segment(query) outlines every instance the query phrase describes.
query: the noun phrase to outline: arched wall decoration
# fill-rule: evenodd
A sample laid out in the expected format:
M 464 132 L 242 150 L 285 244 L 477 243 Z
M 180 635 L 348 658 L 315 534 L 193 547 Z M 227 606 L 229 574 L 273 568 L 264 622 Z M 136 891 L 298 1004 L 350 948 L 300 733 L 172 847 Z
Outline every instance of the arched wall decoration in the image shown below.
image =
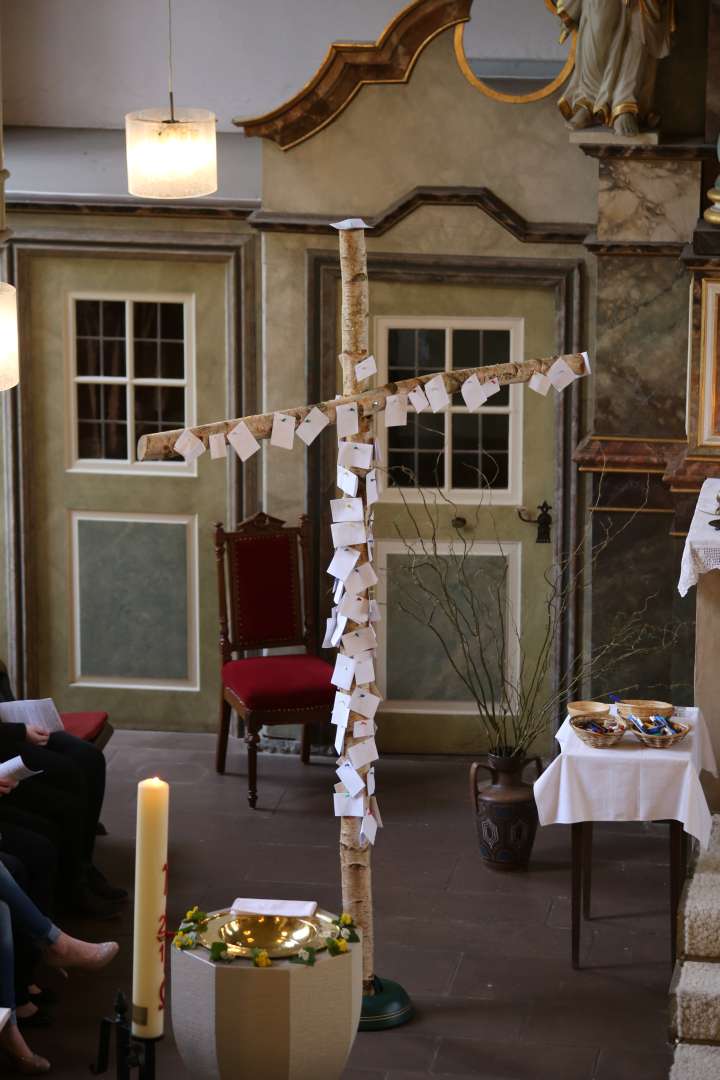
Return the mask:
M 577 32 L 572 30 L 572 38 L 568 56 L 562 69 L 554 79 L 539 89 L 526 94 L 516 94 L 504 93 L 493 88 L 477 76 L 470 66 L 464 49 L 464 37 L 465 23 L 460 23 L 455 26 L 454 37 L 455 54 L 459 67 L 470 84 L 487 96 L 501 102 L 516 104 L 531 103 L 549 96 L 562 86 L 573 70 L 575 59 Z M 545 0 L 545 4 L 552 13 L 556 14 L 556 7 L 553 0 Z

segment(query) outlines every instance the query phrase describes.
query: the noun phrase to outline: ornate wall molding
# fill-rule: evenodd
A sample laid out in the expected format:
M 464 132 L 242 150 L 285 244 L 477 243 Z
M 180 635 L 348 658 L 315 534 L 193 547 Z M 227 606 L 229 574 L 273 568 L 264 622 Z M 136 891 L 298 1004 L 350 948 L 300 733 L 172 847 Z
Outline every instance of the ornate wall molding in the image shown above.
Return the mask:
M 582 244 L 593 226 L 585 223 L 535 222 L 526 219 L 487 187 L 445 186 L 419 186 L 406 193 L 375 215 L 363 215 L 373 238 L 381 236 L 422 206 L 474 206 L 504 228 L 515 238 L 525 243 Z M 259 231 L 270 231 L 337 235 L 329 223 L 343 215 L 296 214 L 279 211 L 267 211 L 260 209 L 249 215 L 248 223 Z
M 331 45 L 318 71 L 295 96 L 275 109 L 259 117 L 234 118 L 233 122 L 244 129 L 246 135 L 267 138 L 275 142 L 282 150 L 289 150 L 332 123 L 344 110 L 364 85 L 406 83 L 421 52 L 443 30 L 469 20 L 472 0 L 416 0 L 394 17 L 375 43 L 341 42 Z

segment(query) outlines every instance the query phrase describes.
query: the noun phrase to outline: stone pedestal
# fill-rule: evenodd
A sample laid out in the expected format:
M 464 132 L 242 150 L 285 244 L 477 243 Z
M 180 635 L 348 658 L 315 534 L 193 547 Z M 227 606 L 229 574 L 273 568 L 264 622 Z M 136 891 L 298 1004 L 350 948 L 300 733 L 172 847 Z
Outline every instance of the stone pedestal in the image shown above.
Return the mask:
M 362 1003 L 362 948 L 360 943 L 351 945 L 347 955 L 332 957 L 325 951 L 319 953 L 313 968 L 278 959 L 270 968 L 256 968 L 248 961 L 239 960 L 229 964 L 213 963 L 205 949 L 189 951 L 171 950 L 173 1031 L 177 1047 L 190 1076 L 197 1080 L 339 1080 L 358 1030 Z

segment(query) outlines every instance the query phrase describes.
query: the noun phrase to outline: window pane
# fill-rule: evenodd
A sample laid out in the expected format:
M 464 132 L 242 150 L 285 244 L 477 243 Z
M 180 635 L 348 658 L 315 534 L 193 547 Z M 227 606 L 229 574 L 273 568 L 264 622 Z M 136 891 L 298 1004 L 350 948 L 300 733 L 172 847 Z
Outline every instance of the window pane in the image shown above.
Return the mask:
M 476 367 L 481 365 L 481 331 L 475 330 L 461 329 L 452 331 L 452 368 L 458 368 Z
M 102 301 L 102 337 L 125 338 L 125 303 L 122 301 Z
M 136 378 L 158 378 L 158 343 L 155 341 L 146 341 L 136 339 L 134 345 L 134 373 Z
M 497 364 L 510 362 L 510 330 L 482 330 L 483 346 L 483 364 Z
M 135 414 L 136 424 L 143 424 L 143 434 L 147 430 L 170 429 L 185 426 L 185 395 L 184 388 L 153 386 L 135 386 Z
M 389 464 L 388 475 L 388 485 L 394 487 L 415 487 L 415 455 L 411 452 L 390 451 L 388 455 Z
M 127 400 L 126 387 L 123 385 L 104 385 L 102 388 L 103 410 L 103 419 L 115 421 L 119 420 L 124 421 L 127 419 Z
M 126 364 L 125 343 L 125 339 L 104 339 L 102 345 L 102 355 L 103 359 L 102 372 L 103 376 L 125 377 L 126 373 Z
M 484 486 L 480 474 L 480 457 L 478 453 L 454 451 L 452 455 L 452 487 L 459 489 L 475 489 Z
M 127 459 L 128 455 L 127 438 L 127 425 L 123 423 L 108 423 L 104 425 L 105 442 L 103 458 L 108 459 Z
M 92 300 L 75 300 L 76 320 L 76 332 L 78 336 L 94 336 L 96 337 L 100 335 L 100 302 Z
M 481 418 L 479 414 L 461 413 L 452 415 L 452 436 L 453 450 L 472 451 L 478 452 L 480 445 L 480 432 Z
M 185 375 L 184 352 L 184 344 L 181 342 L 172 342 L 162 341 L 160 344 L 160 377 L 170 379 L 184 379 Z
M 485 366 L 510 362 L 510 330 L 469 330 L 461 329 L 452 331 L 452 367 L 459 368 Z M 509 389 L 507 385 L 491 398 L 490 405 L 503 407 L 509 405 Z
M 494 489 L 503 489 L 508 487 L 508 453 L 494 452 L 496 453 L 482 455 L 482 462 L 483 484 Z
M 445 452 L 420 452 L 416 458 L 416 474 L 418 482 L 421 487 L 437 487 L 441 488 L 445 486 Z
M 483 414 L 482 419 L 482 445 L 483 451 L 507 451 L 509 447 L 509 414 Z
M 445 439 L 445 413 L 434 414 L 426 412 L 416 416 L 416 441 L 418 448 L 437 451 L 443 448 Z
M 101 373 L 100 368 L 100 343 L 98 338 L 78 338 L 76 344 L 76 362 L 78 375 L 98 375 Z
M 184 337 L 184 313 L 183 304 L 179 303 L 160 303 L 161 329 L 160 337 L 165 340 L 171 340 L 182 341 Z
M 157 339 L 158 335 L 158 303 L 154 303 L 135 301 L 133 307 L 134 335 L 136 339 Z
M 101 419 L 101 408 L 100 387 L 96 384 L 78 384 L 76 388 L 77 392 L 77 413 L 79 421 L 88 420 Z
M 445 331 L 441 329 L 420 330 L 406 329 L 390 329 L 388 337 L 388 372 L 389 382 L 444 369 L 445 365 Z
M 78 425 L 78 456 L 81 458 L 100 458 L 103 456 L 102 451 L 102 427 L 101 423 L 93 423 L 80 421 Z

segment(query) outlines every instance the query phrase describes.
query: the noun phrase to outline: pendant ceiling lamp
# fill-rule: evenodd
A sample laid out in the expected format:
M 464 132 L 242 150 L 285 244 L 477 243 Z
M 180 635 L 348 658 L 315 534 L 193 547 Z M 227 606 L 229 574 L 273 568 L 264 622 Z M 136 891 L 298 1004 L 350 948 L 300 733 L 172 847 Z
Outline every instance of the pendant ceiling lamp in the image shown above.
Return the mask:
M 126 145 L 129 191 L 131 195 L 155 199 L 182 199 L 213 194 L 217 188 L 216 116 L 211 112 L 200 108 L 175 108 L 173 86 L 172 0 L 168 0 L 168 49 L 169 107 L 144 109 L 126 114 Z
M 5 391 L 19 384 L 19 360 L 18 337 L 17 302 L 16 290 L 12 285 L 5 283 L 0 283 L 0 391 Z

